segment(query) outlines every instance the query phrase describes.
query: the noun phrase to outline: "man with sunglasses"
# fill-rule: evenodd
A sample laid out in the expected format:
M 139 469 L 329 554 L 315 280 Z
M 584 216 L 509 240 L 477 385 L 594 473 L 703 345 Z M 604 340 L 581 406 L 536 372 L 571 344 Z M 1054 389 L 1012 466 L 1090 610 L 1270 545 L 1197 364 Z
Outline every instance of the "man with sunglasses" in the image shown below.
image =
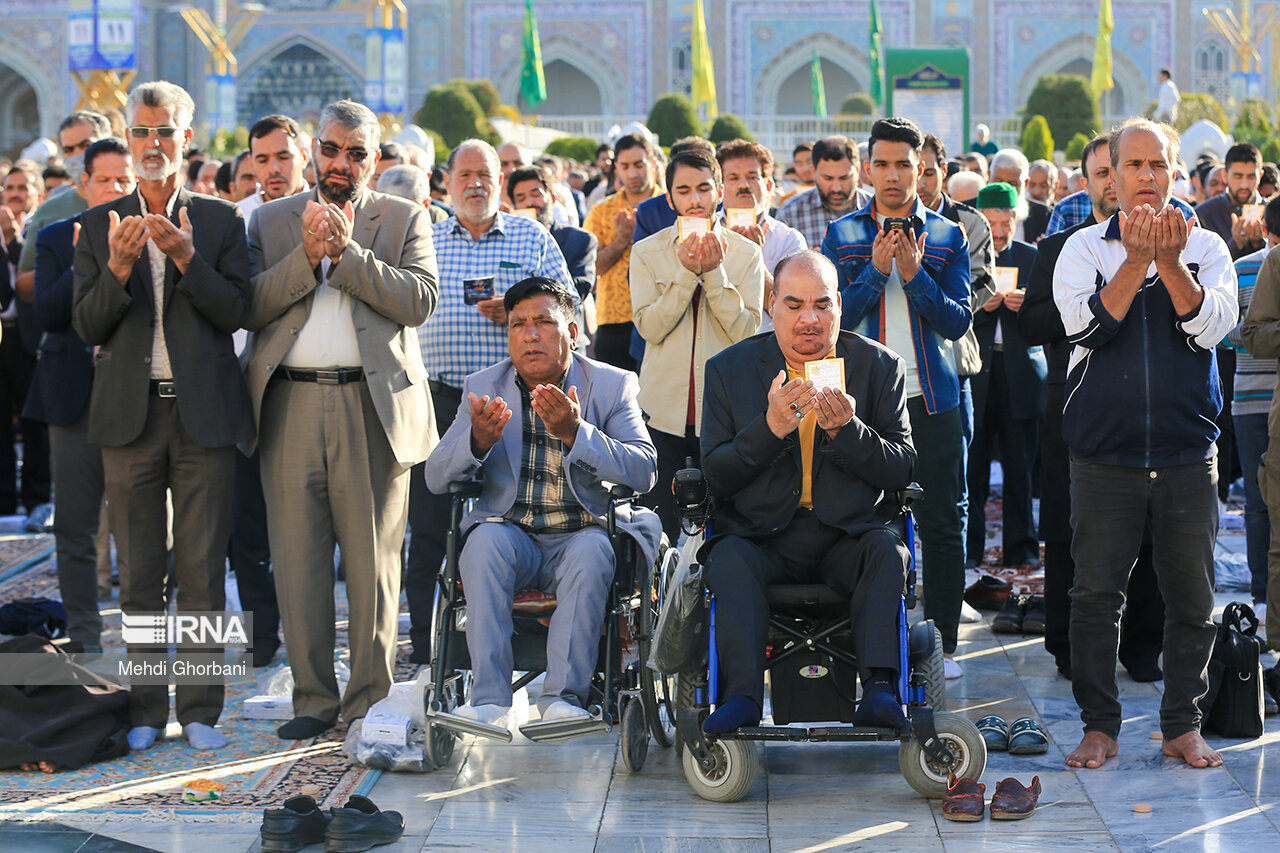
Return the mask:
M 334 725 L 341 711 L 352 740 L 367 709 L 389 692 L 395 655 L 402 547 L 407 519 L 411 467 L 427 458 L 438 438 L 416 330 L 434 310 L 438 292 L 430 219 L 425 207 L 367 190 L 380 153 L 378 119 L 366 106 L 346 100 L 327 105 L 321 114 L 313 152 L 317 189 L 259 207 L 251 219 L 249 238 L 252 295 L 244 326 L 255 333 L 246 357 L 250 396 L 259 427 L 258 440 L 240 446 L 249 455 L 258 444 L 268 519 L 268 533 L 284 634 L 294 680 L 292 720 L 277 729 L 281 739 L 313 738 Z M 340 547 L 350 613 L 351 680 L 340 698 L 334 675 L 335 623 L 333 591 L 335 543 Z
M 193 100 L 187 92 L 170 82 L 156 81 L 137 86 L 128 96 L 129 146 L 138 179 L 138 191 L 83 213 L 74 262 L 73 326 L 85 343 L 98 348 L 89 415 L 88 440 L 101 446 L 109 522 L 118 550 L 121 609 L 127 614 L 167 611 L 169 566 L 166 494 L 172 494 L 172 587 L 176 587 L 179 612 L 223 611 L 225 562 L 230 534 L 236 443 L 250 440 L 253 430 L 243 376 L 234 355 L 231 334 L 239 327 L 248 302 L 248 254 L 240 209 L 221 199 L 188 193 L 181 185 L 182 155 L 192 137 Z M 222 710 L 224 685 L 179 683 L 176 687 L 176 712 L 190 746 L 196 750 L 219 749 L 227 740 L 213 728 Z M 131 689 L 129 746 L 137 751 L 152 746 L 165 728 L 169 715 L 168 684 L 134 684 Z M 164 652 L 164 647 L 131 645 L 130 652 Z

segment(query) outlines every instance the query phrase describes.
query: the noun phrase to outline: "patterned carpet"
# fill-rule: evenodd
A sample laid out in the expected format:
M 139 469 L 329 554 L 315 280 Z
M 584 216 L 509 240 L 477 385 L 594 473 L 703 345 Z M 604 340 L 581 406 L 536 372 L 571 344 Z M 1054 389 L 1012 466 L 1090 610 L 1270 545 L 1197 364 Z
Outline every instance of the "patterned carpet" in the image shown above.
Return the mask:
M 270 669 L 254 671 L 258 675 L 227 686 L 226 704 L 219 728 L 231 743 L 217 752 L 194 753 L 188 747 L 176 722 L 171 722 L 165 737 L 152 749 L 72 771 L 53 773 L 0 771 L 0 820 L 67 820 L 78 815 L 117 815 L 132 819 L 180 822 L 255 822 L 261 820 L 261 811 L 299 793 L 311 793 L 323 808 L 343 804 L 350 795 L 369 792 L 381 772 L 349 764 L 341 750 L 344 725 L 315 740 L 282 741 L 274 733 L 279 721 L 247 720 L 241 714 L 243 699 L 261 692 L 270 676 L 286 668 L 281 654 Z M 0 603 L 35 594 L 58 598 L 56 572 L 52 560 L 31 564 L 37 550 L 32 540 L 48 540 L 41 546 L 51 551 L 52 537 L 24 537 L 27 543 L 0 540 Z M 198 778 L 227 785 L 216 802 L 187 803 L 182 794 L 187 783 Z M 108 650 L 122 648 L 119 611 L 115 601 L 103 602 L 104 626 L 103 646 Z M 339 658 L 346 658 L 346 587 L 339 582 L 336 595 Z M 397 681 L 411 680 L 419 667 L 408 662 L 405 642 L 394 674 Z M 26 559 L 26 567 L 15 571 L 18 559 Z

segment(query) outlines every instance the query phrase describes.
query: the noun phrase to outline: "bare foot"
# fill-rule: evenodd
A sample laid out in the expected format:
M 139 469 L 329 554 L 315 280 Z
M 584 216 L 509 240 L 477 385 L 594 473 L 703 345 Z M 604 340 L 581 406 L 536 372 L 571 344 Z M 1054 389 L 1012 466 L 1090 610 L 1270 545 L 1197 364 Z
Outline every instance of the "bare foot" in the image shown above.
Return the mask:
M 1164 740 L 1162 744 L 1162 753 L 1167 756 L 1181 758 L 1190 766 L 1200 768 L 1221 766 L 1224 762 L 1222 755 L 1208 746 L 1198 731 L 1193 730 L 1171 740 Z
M 20 769 L 26 771 L 41 771 L 47 774 L 51 774 L 57 771 L 57 765 L 51 762 L 45 761 L 29 763 L 20 765 Z
M 1066 757 L 1066 764 L 1071 767 L 1092 769 L 1101 767 L 1107 759 L 1113 757 L 1118 754 L 1118 744 L 1116 740 L 1101 732 L 1092 731 L 1085 733 L 1078 747 Z

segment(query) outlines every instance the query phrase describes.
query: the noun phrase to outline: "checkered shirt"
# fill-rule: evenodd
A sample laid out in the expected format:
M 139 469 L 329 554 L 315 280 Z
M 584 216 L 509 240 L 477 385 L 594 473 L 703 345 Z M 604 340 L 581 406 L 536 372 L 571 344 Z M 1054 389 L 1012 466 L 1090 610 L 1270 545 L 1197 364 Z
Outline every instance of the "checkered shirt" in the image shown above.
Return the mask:
M 848 208 L 838 211 L 830 211 L 824 207 L 818 189 L 815 187 L 793 196 L 777 210 L 776 219 L 800 231 L 809 247 L 818 247 L 822 245 L 829 223 L 859 209 L 856 193 Z
M 466 376 L 500 361 L 507 356 L 506 326 L 487 320 L 474 305 L 464 304 L 463 281 L 493 276 L 493 296 L 500 297 L 517 282 L 532 276 L 544 276 L 561 282 L 577 299 L 576 291 L 561 252 L 548 230 L 533 220 L 498 213 L 492 227 L 477 240 L 453 216 L 432 225 L 440 285 L 439 301 L 432 316 L 418 331 L 423 362 L 432 379 L 460 389 Z
M 560 440 L 548 432 L 546 425 L 533 409 L 530 389 L 517 377 L 522 406 L 522 443 L 520 476 L 514 503 L 503 517 L 531 533 L 564 533 L 577 531 L 595 523 L 595 518 L 583 508 L 571 492 L 563 463 L 563 446 Z

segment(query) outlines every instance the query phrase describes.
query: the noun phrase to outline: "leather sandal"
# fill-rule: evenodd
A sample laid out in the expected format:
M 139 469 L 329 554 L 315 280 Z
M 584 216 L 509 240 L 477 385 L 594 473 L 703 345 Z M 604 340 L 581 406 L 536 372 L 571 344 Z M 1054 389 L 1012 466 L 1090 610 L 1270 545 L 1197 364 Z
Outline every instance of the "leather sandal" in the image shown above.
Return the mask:
M 1040 724 L 1031 717 L 1023 717 L 1016 720 L 1009 726 L 1007 747 L 1008 753 L 1016 755 L 1027 755 L 1042 754 L 1048 751 L 1048 740 L 1046 732 Z
M 947 792 L 944 796 L 942 808 L 944 817 L 949 820 L 961 822 L 971 822 L 982 821 L 985 805 L 984 796 L 986 786 L 970 778 L 957 778 L 954 773 L 949 773 L 947 779 Z
M 977 721 L 976 725 L 986 744 L 988 751 L 999 752 L 1007 751 L 1009 745 L 1010 729 L 1009 724 L 1004 718 L 998 715 L 992 714 L 983 717 Z
M 1025 787 L 1011 776 L 999 782 L 991 802 L 990 814 L 993 820 L 1014 820 L 1025 819 L 1035 812 L 1041 792 L 1038 776 L 1034 776 L 1030 787 Z

